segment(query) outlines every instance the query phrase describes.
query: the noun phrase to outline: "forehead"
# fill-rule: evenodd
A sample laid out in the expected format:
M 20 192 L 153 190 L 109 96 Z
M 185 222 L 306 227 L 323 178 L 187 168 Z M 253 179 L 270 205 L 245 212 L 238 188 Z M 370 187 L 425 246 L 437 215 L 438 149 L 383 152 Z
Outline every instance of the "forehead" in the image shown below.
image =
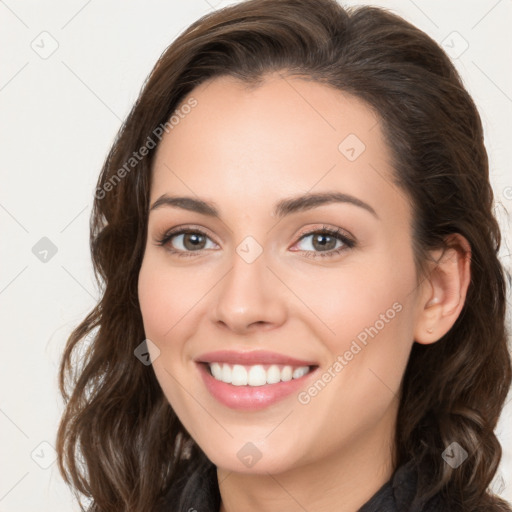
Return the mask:
M 250 205 L 260 207 L 268 201 L 269 208 L 279 196 L 334 189 L 379 202 L 384 194 L 398 193 L 393 185 L 390 152 L 384 141 L 377 116 L 365 102 L 329 86 L 301 78 L 276 74 L 268 75 L 258 86 L 250 86 L 231 77 L 217 77 L 198 86 L 182 101 L 181 106 L 193 99 L 196 105 L 190 109 L 177 110 L 179 120 L 164 136 L 158 148 L 154 164 L 151 200 L 170 192 L 193 194 L 214 198 L 216 202 L 227 201 L 242 210 Z
M 384 155 L 387 150 L 382 141 L 377 116 L 362 100 L 326 85 L 306 79 L 273 73 L 267 76 L 257 85 L 250 85 L 229 76 L 217 77 L 199 85 L 185 98 L 177 109 L 173 120 L 178 121 L 160 146 L 159 151 L 172 148 L 179 153 L 184 141 L 190 143 L 196 140 L 196 153 L 199 157 L 203 148 L 218 155 L 227 151 L 242 158 L 250 156 L 252 150 L 258 150 L 264 147 L 267 151 L 258 155 L 261 160 L 267 155 L 278 156 L 290 160 L 299 153 L 327 152 L 337 158 L 343 154 L 348 161 L 354 161 L 354 156 L 348 152 L 344 154 L 340 144 L 350 135 L 349 141 L 356 144 L 355 151 L 359 153 L 370 146 Z M 182 114 L 183 105 L 193 97 L 197 105 L 186 114 Z M 302 141 L 307 143 L 306 147 L 301 146 Z

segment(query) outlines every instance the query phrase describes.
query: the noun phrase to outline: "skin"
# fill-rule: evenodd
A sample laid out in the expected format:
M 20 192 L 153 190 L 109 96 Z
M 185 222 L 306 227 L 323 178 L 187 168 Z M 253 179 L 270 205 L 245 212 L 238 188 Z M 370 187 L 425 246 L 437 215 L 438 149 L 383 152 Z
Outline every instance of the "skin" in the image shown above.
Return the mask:
M 469 280 L 469 245 L 460 235 L 452 238 L 452 249 L 431 254 L 438 261 L 426 279 L 418 279 L 412 253 L 411 210 L 404 192 L 391 183 L 390 155 L 375 114 L 360 100 L 318 83 L 273 73 L 258 87 L 252 89 L 230 77 L 215 78 L 191 91 L 198 105 L 163 137 L 156 154 L 150 196 L 151 205 L 164 194 L 188 196 L 215 203 L 221 219 L 176 207 L 162 206 L 149 212 L 147 244 L 139 278 L 139 297 L 146 335 L 155 345 L 152 351 L 154 372 L 166 396 L 186 429 L 217 467 L 222 500 L 221 512 L 243 511 L 353 511 L 363 505 L 390 478 L 394 469 L 391 459 L 401 380 L 413 342 L 434 343 L 450 329 L 462 309 Z M 194 361 L 200 354 L 214 350 L 269 350 L 318 363 L 317 378 L 327 371 L 365 328 L 373 325 L 397 302 L 402 308 L 307 405 L 299 402 L 296 393 L 260 411 L 237 411 L 220 404 L 207 392 Z M 370 205 L 376 214 L 351 203 L 328 203 L 279 218 L 273 214 L 274 204 L 283 199 L 320 191 L 349 194 Z M 342 229 L 357 245 L 331 257 L 321 256 L 335 245 L 323 249 L 304 233 L 321 232 L 323 227 Z M 165 232 L 179 226 L 202 229 L 208 237 L 199 252 L 178 235 L 163 247 L 156 243 Z M 351 133 L 364 143 L 366 149 L 352 162 L 337 147 Z M 263 253 L 250 264 L 235 251 L 248 235 L 254 238 Z M 251 468 L 243 464 L 236 453 L 250 441 L 262 456 Z M 182 258 L 168 250 L 172 248 L 194 254 Z M 316 378 L 303 385 L 307 391 Z

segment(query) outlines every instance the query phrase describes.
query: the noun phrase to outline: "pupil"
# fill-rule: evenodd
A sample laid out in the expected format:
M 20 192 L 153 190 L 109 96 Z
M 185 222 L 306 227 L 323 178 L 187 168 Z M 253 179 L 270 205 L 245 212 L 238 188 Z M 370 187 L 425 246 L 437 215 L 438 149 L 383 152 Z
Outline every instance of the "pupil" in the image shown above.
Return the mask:
M 197 249 L 200 244 L 204 243 L 204 237 L 201 235 L 193 233 L 189 233 L 184 235 L 184 244 L 187 249 Z
M 313 244 L 316 249 L 320 248 L 327 249 L 333 249 L 335 245 L 335 241 L 333 237 L 329 235 L 323 235 L 321 234 L 316 236 L 313 240 Z M 320 245 L 318 246 L 318 248 L 316 244 Z

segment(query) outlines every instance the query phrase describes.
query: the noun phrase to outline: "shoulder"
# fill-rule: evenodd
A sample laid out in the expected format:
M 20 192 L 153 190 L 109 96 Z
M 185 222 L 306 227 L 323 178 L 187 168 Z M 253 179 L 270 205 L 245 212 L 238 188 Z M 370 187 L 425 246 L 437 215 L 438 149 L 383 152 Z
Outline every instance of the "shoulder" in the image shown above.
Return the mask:
M 382 486 L 368 502 L 360 508 L 358 512 L 449 512 L 450 508 L 441 495 L 437 494 L 427 499 L 419 495 L 417 486 L 418 482 L 418 470 L 413 461 L 410 461 L 397 468 L 388 482 Z
M 218 512 L 220 505 L 220 496 L 217 479 L 216 467 L 209 460 L 203 460 L 201 464 L 192 469 L 185 467 L 180 472 L 180 477 L 176 479 L 161 500 L 155 512 L 191 512 L 195 510 L 202 512 Z

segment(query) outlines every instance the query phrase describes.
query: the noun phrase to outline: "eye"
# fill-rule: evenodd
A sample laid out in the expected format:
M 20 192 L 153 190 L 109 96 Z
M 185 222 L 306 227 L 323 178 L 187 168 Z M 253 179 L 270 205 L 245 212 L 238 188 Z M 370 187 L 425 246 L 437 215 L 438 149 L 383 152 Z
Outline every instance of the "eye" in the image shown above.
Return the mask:
M 338 255 L 342 252 L 355 246 L 355 241 L 351 239 L 339 229 L 335 229 L 324 227 L 318 230 L 311 231 L 303 235 L 296 244 L 301 252 L 305 252 L 307 257 L 326 257 Z
M 302 252 L 305 256 L 314 258 L 334 256 L 355 246 L 356 242 L 350 238 L 340 229 L 333 229 L 325 226 L 320 229 L 308 232 L 302 235 L 297 243 L 298 249 L 292 249 L 293 251 Z M 180 257 L 194 256 L 204 250 L 217 248 L 217 246 L 205 232 L 196 228 L 186 227 L 172 230 L 165 233 L 157 240 L 157 245 L 165 247 L 170 252 Z
M 182 228 L 170 232 L 166 232 L 157 242 L 158 245 L 163 246 L 172 253 L 174 253 L 179 256 L 192 256 L 194 252 L 199 252 L 203 250 L 217 248 L 216 244 L 210 239 L 206 233 L 198 229 L 186 228 Z

